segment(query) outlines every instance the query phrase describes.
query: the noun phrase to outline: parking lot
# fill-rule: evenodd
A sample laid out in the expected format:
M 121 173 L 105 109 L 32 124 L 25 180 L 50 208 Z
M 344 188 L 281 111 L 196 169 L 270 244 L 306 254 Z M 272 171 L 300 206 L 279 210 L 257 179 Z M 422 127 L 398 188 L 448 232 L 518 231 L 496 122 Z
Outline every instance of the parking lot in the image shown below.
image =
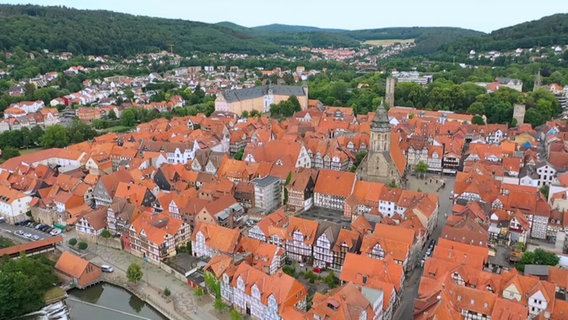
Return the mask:
M 325 208 L 316 207 L 312 207 L 312 208 L 299 214 L 298 217 L 299 217 L 311 220 L 315 220 L 320 222 L 323 221 L 327 221 L 334 222 L 343 226 L 348 227 L 351 223 L 351 219 L 344 216 L 342 211 L 332 210 Z
M 37 227 L 39 228 L 40 224 L 36 223 L 32 223 L 23 225 L 13 225 L 6 223 L 1 223 L 0 228 L 4 232 L 12 234 L 22 239 L 30 241 L 34 241 L 51 237 L 56 234 L 52 234 L 48 233 L 35 228 Z M 53 230 L 60 230 L 49 225 L 50 229 L 42 228 L 47 231 L 51 231 L 55 233 Z

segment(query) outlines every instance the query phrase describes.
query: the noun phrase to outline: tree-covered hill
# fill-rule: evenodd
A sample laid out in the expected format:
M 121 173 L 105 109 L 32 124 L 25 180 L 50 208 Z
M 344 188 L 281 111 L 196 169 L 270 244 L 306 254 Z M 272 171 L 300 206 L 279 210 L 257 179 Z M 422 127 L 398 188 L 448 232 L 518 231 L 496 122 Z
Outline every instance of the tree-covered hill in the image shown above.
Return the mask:
M 168 49 L 173 45 L 175 52 L 186 55 L 196 51 L 207 52 L 238 52 L 255 54 L 281 51 L 283 46 L 346 47 L 355 47 L 360 45 L 361 41 L 379 39 L 416 39 L 418 52 L 433 50 L 440 45 L 456 38 L 480 34 L 474 31 L 455 28 L 389 28 L 366 30 L 321 29 L 313 27 L 281 25 L 277 24 L 252 28 L 245 27 L 229 22 L 211 24 L 175 19 L 168 19 L 139 16 L 100 10 L 80 10 L 63 7 L 48 7 L 32 5 L 0 5 L 0 50 L 12 50 L 18 46 L 27 51 L 45 49 L 52 51 L 67 51 L 83 54 L 114 54 L 123 55 Z
M 252 28 L 253 30 L 266 31 L 275 31 L 298 32 L 345 32 L 349 30 L 330 28 L 321 28 L 309 26 L 290 25 L 280 24 L 269 24 L 271 25 L 257 26 Z
M 267 40 L 259 38 L 252 34 L 218 25 L 180 20 L 145 17 L 100 10 L 94 11 L 73 9 L 62 7 L 47 7 L 27 5 L 0 5 L 0 49 L 13 50 L 17 45 L 26 50 L 48 49 L 54 51 L 69 51 L 75 53 L 104 54 L 118 54 L 123 55 L 167 49 L 173 44 L 176 52 L 187 54 L 194 51 L 215 52 L 239 52 L 258 53 L 275 52 L 279 49 L 277 45 Z
M 494 31 L 489 34 L 476 37 L 465 38 L 450 42 L 440 47 L 439 53 L 445 53 L 459 55 L 467 54 L 471 50 L 482 51 L 497 50 L 502 51 L 509 50 L 513 50 L 517 48 L 530 48 L 540 46 L 563 45 L 568 44 L 568 14 L 554 14 L 537 20 L 526 22 Z

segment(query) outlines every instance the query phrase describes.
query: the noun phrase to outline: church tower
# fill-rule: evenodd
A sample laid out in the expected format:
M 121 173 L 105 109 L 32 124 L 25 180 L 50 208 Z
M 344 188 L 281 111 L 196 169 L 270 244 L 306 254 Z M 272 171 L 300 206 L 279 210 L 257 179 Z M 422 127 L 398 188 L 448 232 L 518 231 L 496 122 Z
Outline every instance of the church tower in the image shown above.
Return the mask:
M 371 142 L 370 151 L 373 152 L 390 152 L 390 138 L 391 132 L 390 130 L 391 126 L 389 122 L 387 111 L 382 100 L 381 103 L 377 109 L 375 116 L 371 124 L 370 138 Z
M 533 87 L 533 91 L 537 91 L 536 90 L 541 88 L 542 84 L 541 74 L 540 69 L 539 70 L 536 75 L 535 78 Z

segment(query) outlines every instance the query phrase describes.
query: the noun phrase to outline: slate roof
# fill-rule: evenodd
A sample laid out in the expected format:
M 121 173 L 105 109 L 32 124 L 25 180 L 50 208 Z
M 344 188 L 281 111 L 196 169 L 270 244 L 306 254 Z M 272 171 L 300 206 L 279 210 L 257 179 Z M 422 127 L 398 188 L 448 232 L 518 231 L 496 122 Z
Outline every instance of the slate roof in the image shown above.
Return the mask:
M 257 98 L 267 95 L 269 89 L 271 89 L 274 95 L 280 95 L 291 96 L 293 95 L 298 97 L 307 95 L 304 88 L 299 86 L 292 86 L 270 85 L 264 85 L 250 88 L 246 88 L 227 91 L 221 93 L 226 101 L 230 103 L 233 102 Z

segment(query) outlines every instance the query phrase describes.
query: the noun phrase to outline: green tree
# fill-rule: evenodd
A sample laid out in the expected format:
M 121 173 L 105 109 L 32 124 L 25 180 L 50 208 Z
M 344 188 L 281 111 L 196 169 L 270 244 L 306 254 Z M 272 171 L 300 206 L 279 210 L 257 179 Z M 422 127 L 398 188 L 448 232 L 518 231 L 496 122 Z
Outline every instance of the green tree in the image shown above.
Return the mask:
M 7 160 L 14 157 L 20 156 L 20 151 L 16 148 L 8 146 L 9 147 L 5 147 L 2 151 L 2 158 L 3 160 Z
M 57 276 L 53 272 L 53 263 L 48 259 L 42 256 L 38 256 L 30 258 L 23 255 L 18 259 L 7 259 L 1 262 L 0 267 L 0 298 L 11 303 L 0 303 L 0 319 L 10 319 L 40 309 L 44 304 L 43 297 L 46 291 L 54 286 L 52 285 L 58 282 Z
M 72 239 L 69 239 L 68 243 L 70 244 L 68 245 L 75 246 L 77 244 L 78 240 L 75 238 L 71 238 Z
M 0 303 L 0 318 L 5 319 L 11 319 L 20 315 L 37 310 L 44 305 L 42 291 L 37 288 L 28 274 L 26 274 L 21 271 L 16 272 L 0 272 L 0 299 L 5 302 L 9 301 L 11 303 Z
M 215 277 L 215 275 L 208 271 L 204 273 L 204 278 L 205 284 L 207 287 L 210 293 L 214 295 L 216 299 L 220 299 L 221 297 L 220 288 L 220 284 L 219 280 Z
M 92 139 L 97 136 L 97 132 L 90 126 L 83 122 L 75 118 L 68 128 L 68 134 L 71 143 L 77 143 Z
M 244 153 L 244 149 L 240 149 L 242 150 L 237 151 L 233 157 L 234 159 L 238 160 L 242 160 Z
M 550 186 L 548 185 L 544 185 L 538 190 L 546 197 L 544 198 L 548 199 L 550 188 Z
M 128 280 L 135 283 L 141 280 L 143 276 L 143 272 L 141 266 L 134 262 L 132 262 L 129 266 L 127 270 L 127 276 Z
M 165 297 L 169 297 L 171 294 L 171 292 L 169 288 L 167 287 L 166 286 L 163 292 L 163 293 Z
M 214 308 L 217 312 L 222 313 L 225 311 L 226 307 L 226 306 L 223 302 L 221 298 L 219 297 L 220 298 L 216 298 L 214 302 Z
M 106 229 L 105 229 L 101 232 L 100 236 L 101 234 L 101 237 L 105 238 L 109 238 L 113 235 Z
M 292 172 L 290 171 L 287 176 L 285 181 L 285 185 L 288 185 L 290 182 L 292 178 Z
M 472 117 L 472 124 L 479 125 L 484 125 L 485 123 L 482 117 L 478 115 L 476 115 Z
M 353 164 L 354 167 L 358 167 L 367 154 L 367 152 L 366 150 L 362 150 L 356 153 L 355 160 Z
M 248 118 L 250 115 L 248 111 L 246 110 L 245 109 L 242 113 L 241 117 L 244 118 Z
M 203 289 L 200 287 L 198 287 L 194 289 L 194 295 L 197 297 L 202 297 L 204 294 Z
M 415 166 L 415 171 L 420 174 L 420 176 L 424 177 L 425 173 L 427 173 L 427 172 L 429 168 L 427 163 L 422 160 L 420 160 Z
M 332 289 L 338 286 L 339 284 L 339 280 L 335 275 L 333 271 L 332 271 L 323 279 L 330 289 Z
M 33 144 L 37 146 L 38 145 L 40 145 L 40 139 L 41 137 L 44 133 L 44 131 L 41 127 L 36 125 L 30 130 L 30 139 Z
M 78 248 L 81 250 L 86 250 L 88 246 L 88 244 L 86 242 L 82 241 L 78 243 Z
M 468 107 L 467 112 L 468 113 L 475 115 L 482 115 L 485 113 L 485 109 L 482 103 L 480 102 L 474 102 Z
M 516 268 L 520 271 L 524 271 L 524 266 L 530 264 L 543 265 L 556 266 L 559 262 L 560 258 L 554 253 L 545 251 L 543 249 L 537 248 L 532 252 L 528 251 L 524 252 L 520 260 L 516 265 Z
M 233 309 L 231 309 L 231 311 L 229 313 L 230 319 L 233 320 L 242 320 L 243 318 L 243 317 L 237 310 Z
M 58 147 L 59 148 L 65 147 L 69 145 L 70 139 L 67 132 L 66 128 L 60 125 L 54 125 L 47 128 L 44 133 L 39 140 L 41 145 L 46 148 Z
M 114 110 L 110 110 L 107 115 L 107 119 L 110 120 L 114 120 L 118 119 L 118 118 Z
M 134 108 L 129 108 L 123 111 L 122 111 L 120 119 L 123 126 L 132 127 L 134 126 L 136 122 L 137 112 Z

